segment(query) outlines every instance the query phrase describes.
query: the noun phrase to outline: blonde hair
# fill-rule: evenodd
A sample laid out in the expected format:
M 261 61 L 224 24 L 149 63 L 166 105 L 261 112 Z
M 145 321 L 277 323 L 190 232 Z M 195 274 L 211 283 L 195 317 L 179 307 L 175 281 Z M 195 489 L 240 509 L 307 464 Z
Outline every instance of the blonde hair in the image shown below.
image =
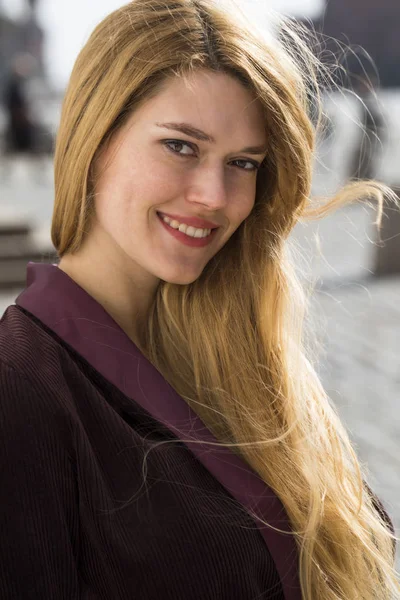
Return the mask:
M 322 106 L 318 88 L 320 64 L 293 26 L 283 23 L 286 41 L 271 42 L 247 24 L 240 15 L 214 0 L 136 0 L 115 11 L 99 24 L 78 57 L 65 98 L 57 140 L 55 160 L 56 195 L 51 237 L 60 257 L 78 251 L 89 230 L 94 203 L 92 168 L 98 153 L 136 107 L 158 93 L 169 77 L 184 77 L 201 68 L 230 74 L 253 92 L 264 108 L 270 150 L 258 175 L 254 209 L 223 248 L 209 262 L 200 277 L 189 286 L 161 282 L 139 347 L 213 432 L 219 441 L 240 455 L 276 493 L 285 506 L 299 549 L 299 571 L 303 599 L 399 599 L 400 586 L 394 569 L 393 536 L 377 508 L 372 494 L 363 481 L 361 468 L 348 437 L 317 376 L 302 330 L 308 302 L 290 256 L 287 239 L 296 222 L 323 217 L 342 205 L 358 199 L 373 200 L 379 210 L 376 225 L 380 227 L 385 196 L 397 201 L 389 189 L 376 182 L 352 182 L 324 204 L 312 205 L 310 195 L 316 132 L 309 114 Z

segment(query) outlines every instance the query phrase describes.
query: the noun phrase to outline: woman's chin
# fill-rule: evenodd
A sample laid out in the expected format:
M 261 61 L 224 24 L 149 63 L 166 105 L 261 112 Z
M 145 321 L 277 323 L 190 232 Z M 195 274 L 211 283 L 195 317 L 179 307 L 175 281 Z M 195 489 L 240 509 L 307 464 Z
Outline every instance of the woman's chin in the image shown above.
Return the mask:
M 160 278 L 163 282 L 179 285 L 188 285 L 192 283 L 198 279 L 201 275 L 201 271 L 194 273 L 184 273 L 168 274 L 164 274 L 164 276 Z

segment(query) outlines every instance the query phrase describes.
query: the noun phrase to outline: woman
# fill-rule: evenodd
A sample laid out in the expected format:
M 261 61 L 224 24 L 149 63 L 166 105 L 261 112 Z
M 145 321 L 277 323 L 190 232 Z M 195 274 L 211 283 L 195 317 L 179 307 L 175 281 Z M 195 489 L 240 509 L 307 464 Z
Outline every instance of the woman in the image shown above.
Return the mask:
M 29 265 L 27 289 L 17 298 L 17 306 L 9 307 L 1 324 L 1 381 L 5 452 L 2 522 L 2 598 L 207 599 L 368 599 L 400 597 L 393 565 L 393 535 L 388 517 L 363 480 L 359 464 L 346 433 L 330 404 L 301 342 L 305 302 L 286 249 L 286 238 L 300 218 L 320 216 L 348 201 L 369 195 L 381 209 L 386 188 L 376 183 L 352 184 L 325 206 L 311 207 L 309 200 L 315 134 L 308 112 L 309 88 L 315 83 L 315 61 L 296 35 L 282 48 L 253 32 L 239 13 L 210 0 L 135 0 L 107 17 L 95 30 L 76 61 L 63 107 L 55 158 L 56 197 L 51 236 L 60 258 L 59 265 Z
M 34 58 L 30 55 L 25 53 L 19 54 L 15 57 L 11 66 L 10 73 L 5 83 L 4 90 L 4 105 L 7 119 L 6 130 L 6 151 L 12 153 L 33 153 L 34 149 L 34 125 L 30 113 L 30 103 L 26 89 L 27 81 L 33 70 Z

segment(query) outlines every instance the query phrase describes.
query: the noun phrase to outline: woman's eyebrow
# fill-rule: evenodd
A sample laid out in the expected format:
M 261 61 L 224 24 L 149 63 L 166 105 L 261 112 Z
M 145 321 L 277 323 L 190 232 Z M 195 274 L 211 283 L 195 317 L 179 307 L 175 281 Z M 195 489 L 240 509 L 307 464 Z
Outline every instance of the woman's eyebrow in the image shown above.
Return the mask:
M 187 123 L 177 122 L 169 122 L 165 123 L 156 123 L 157 127 L 165 128 L 171 130 L 178 131 L 201 141 L 203 141 L 215 144 L 216 142 L 214 137 L 197 128 Z M 265 153 L 269 147 L 264 144 L 257 146 L 250 146 L 242 149 L 240 152 L 243 152 L 256 155 Z

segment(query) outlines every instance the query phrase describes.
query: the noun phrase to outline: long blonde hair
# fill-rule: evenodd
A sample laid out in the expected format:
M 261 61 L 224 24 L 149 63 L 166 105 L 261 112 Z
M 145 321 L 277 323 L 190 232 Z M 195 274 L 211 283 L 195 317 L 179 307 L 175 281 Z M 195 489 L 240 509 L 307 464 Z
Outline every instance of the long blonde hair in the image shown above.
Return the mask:
M 269 144 L 268 155 L 258 175 L 254 210 L 192 284 L 182 285 L 161 282 L 139 347 L 220 440 L 241 456 L 276 493 L 286 508 L 299 549 L 299 570 L 303 599 L 311 600 L 400 598 L 400 588 L 394 568 L 393 537 L 375 505 L 348 437 L 317 376 L 303 332 L 307 305 L 306 296 L 291 259 L 287 239 L 297 222 L 321 217 L 358 198 L 375 202 L 378 212 L 376 224 L 380 227 L 385 196 L 397 201 L 388 188 L 376 182 L 352 182 L 328 201 L 313 205 L 310 194 L 316 134 L 310 115 L 322 107 L 317 85 L 321 66 L 295 28 L 283 23 L 287 42 L 270 41 L 246 23 L 239 10 L 230 11 L 216 0 L 135 0 L 108 16 L 95 30 L 76 61 L 63 107 L 55 154 L 55 204 L 51 237 L 60 257 L 78 251 L 89 230 L 94 204 L 92 169 L 96 156 L 135 108 L 157 94 L 168 77 L 184 77 L 200 67 L 230 74 L 253 92 L 264 108 Z

